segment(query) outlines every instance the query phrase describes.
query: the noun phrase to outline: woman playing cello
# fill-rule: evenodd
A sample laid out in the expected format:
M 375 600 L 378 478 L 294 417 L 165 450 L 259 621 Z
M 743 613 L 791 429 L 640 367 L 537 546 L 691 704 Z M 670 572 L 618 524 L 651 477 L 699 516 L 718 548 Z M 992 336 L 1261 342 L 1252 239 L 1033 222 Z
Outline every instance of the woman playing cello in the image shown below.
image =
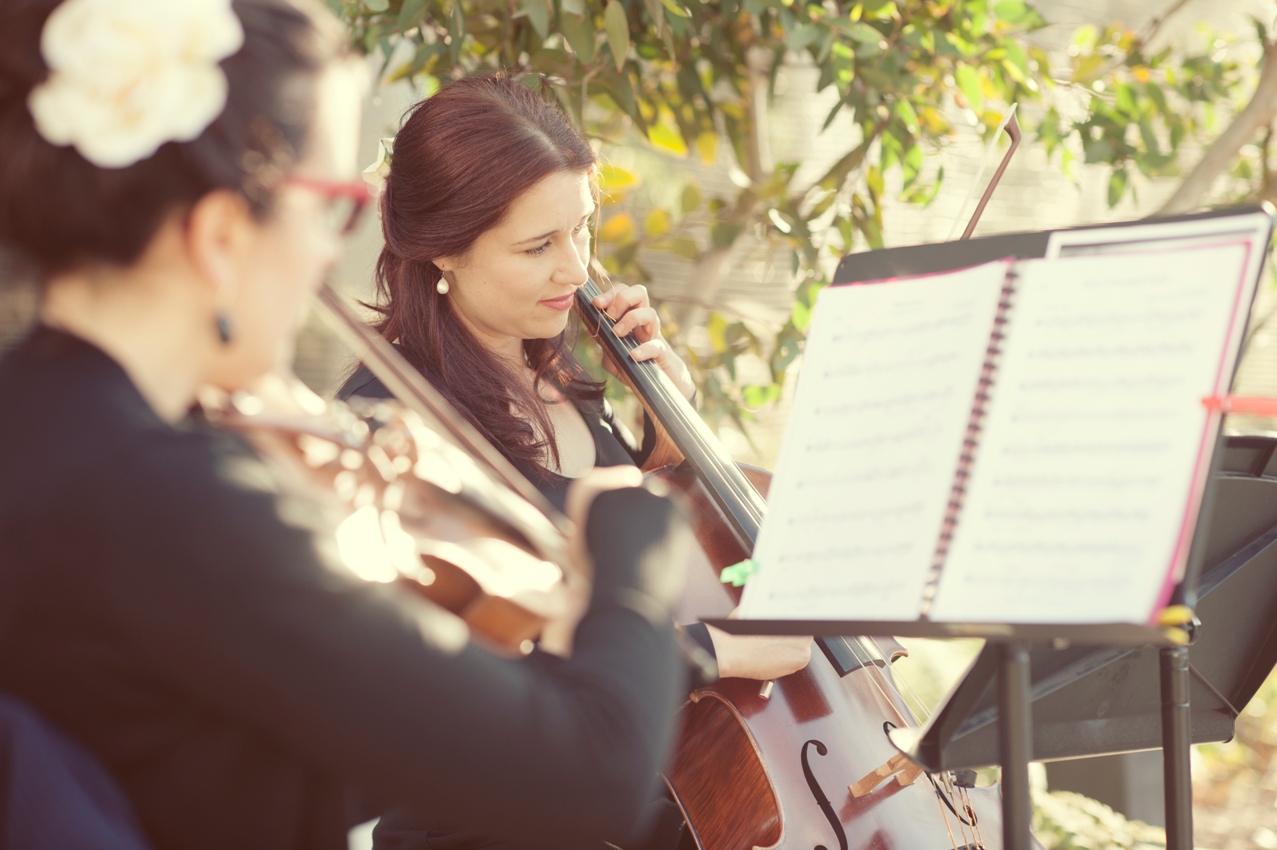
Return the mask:
M 575 290 L 586 282 L 597 161 L 587 142 L 558 108 L 506 75 L 493 75 L 455 81 L 413 108 L 396 137 L 381 205 L 385 245 L 377 264 L 382 334 L 553 502 L 561 503 L 570 481 L 594 468 L 641 464 L 650 450 L 655 431 L 648 427 L 640 445 L 614 416 L 602 393 L 572 355 L 564 338 Z M 720 676 L 771 679 L 799 670 L 809 661 L 810 638 L 737 637 L 697 624 L 686 631 L 716 658 Z M 686 366 L 661 336 L 659 319 L 643 287 L 618 286 L 595 302 L 617 320 L 615 332 L 643 342 L 633 353 L 635 360 L 656 360 L 688 399 L 696 393 Z M 364 368 L 349 378 L 340 394 L 386 397 L 389 391 Z M 388 846 L 391 824 L 384 820 L 378 838 Z M 397 846 L 423 846 L 401 835 Z M 395 825 L 410 835 L 411 823 Z

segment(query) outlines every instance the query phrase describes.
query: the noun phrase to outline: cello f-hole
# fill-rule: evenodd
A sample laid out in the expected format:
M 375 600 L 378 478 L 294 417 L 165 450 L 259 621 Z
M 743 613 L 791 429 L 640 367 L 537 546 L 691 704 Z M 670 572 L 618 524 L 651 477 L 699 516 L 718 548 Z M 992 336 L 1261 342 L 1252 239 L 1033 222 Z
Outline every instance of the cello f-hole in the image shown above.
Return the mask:
M 808 748 L 814 745 L 818 754 L 822 756 L 827 755 L 827 747 L 821 742 L 811 738 L 803 744 L 801 752 L 801 763 L 804 775 L 813 796 L 830 823 L 838 838 L 840 850 L 848 850 L 848 844 L 847 837 L 835 810 L 812 772 L 808 757 Z M 814 850 L 827 850 L 823 845 L 817 845 Z

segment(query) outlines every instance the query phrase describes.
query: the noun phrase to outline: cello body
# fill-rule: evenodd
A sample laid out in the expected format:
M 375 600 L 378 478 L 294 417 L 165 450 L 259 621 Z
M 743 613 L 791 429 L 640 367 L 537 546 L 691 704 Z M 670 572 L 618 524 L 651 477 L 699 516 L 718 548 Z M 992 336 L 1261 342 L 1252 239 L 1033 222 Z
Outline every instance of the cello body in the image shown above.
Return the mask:
M 683 707 L 680 737 L 666 780 L 699 850 L 830 850 L 982 850 L 1002 847 L 1001 809 L 997 789 L 975 788 L 970 776 L 960 785 L 954 774 L 928 775 L 906 760 L 887 738 L 890 728 L 917 725 L 891 677 L 890 662 L 898 654 L 882 648 L 884 638 L 816 638 L 809 666 L 772 683 L 728 678 L 693 692 Z M 577 312 L 657 426 L 655 447 L 643 470 L 686 496 L 699 549 L 689 566 L 678 622 L 726 617 L 739 603 L 740 591 L 719 581 L 722 570 L 749 558 L 766 509 L 767 472 L 740 468 L 694 410 L 653 362 L 636 362 L 628 355 L 638 343 L 611 333 L 611 318 L 592 304 L 599 288 L 591 281 L 577 290 Z
M 666 779 L 700 850 L 752 850 L 756 848 L 833 848 L 859 850 L 1001 847 L 1001 810 L 996 788 L 973 788 L 950 800 L 958 812 L 949 809 L 925 773 L 907 786 L 890 777 L 868 795 L 855 798 L 849 786 L 898 753 L 885 734 L 884 722 L 904 727 L 915 722 L 892 684 L 880 656 L 843 676 L 821 649 L 813 648 L 812 661 L 804 670 L 776 681 L 768 697 L 762 697 L 758 681 L 728 678 L 694 692 L 683 707 L 680 739 Z M 687 496 L 698 543 L 679 610 L 679 623 L 726 616 L 739 602 L 739 591 L 717 580 L 722 569 L 749 557 L 690 468 L 667 468 L 651 473 Z M 744 473 L 763 494 L 771 476 L 745 467 Z M 958 817 L 968 802 L 976 817 Z

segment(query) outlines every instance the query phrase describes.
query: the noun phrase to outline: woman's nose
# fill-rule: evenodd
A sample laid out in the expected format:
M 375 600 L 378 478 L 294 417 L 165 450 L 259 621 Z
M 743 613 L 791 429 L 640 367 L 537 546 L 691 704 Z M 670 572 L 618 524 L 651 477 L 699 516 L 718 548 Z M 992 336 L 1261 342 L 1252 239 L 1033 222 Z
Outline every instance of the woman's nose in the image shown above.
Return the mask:
M 583 285 L 588 277 L 588 272 L 586 264 L 588 255 L 587 250 L 579 247 L 575 244 L 575 240 L 569 240 L 556 274 L 557 279 L 575 286 Z

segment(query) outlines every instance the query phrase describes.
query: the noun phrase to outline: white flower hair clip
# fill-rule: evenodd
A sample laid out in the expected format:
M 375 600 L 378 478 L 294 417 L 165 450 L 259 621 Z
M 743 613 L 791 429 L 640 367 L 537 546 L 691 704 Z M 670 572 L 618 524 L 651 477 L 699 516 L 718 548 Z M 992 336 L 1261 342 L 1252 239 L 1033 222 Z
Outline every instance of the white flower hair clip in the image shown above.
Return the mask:
M 54 145 L 75 147 L 88 161 L 102 168 L 123 168 L 152 156 L 164 142 L 194 140 L 221 114 L 227 102 L 228 82 L 218 62 L 240 50 L 245 34 L 229 0 L 66 0 L 51 13 L 41 33 L 41 52 L 52 73 L 29 94 L 28 105 L 40 135 Z
M 362 171 L 362 178 L 372 191 L 373 199 L 378 200 L 384 191 L 385 185 L 390 172 L 393 150 L 394 138 L 380 138 L 378 144 L 377 159 Z

